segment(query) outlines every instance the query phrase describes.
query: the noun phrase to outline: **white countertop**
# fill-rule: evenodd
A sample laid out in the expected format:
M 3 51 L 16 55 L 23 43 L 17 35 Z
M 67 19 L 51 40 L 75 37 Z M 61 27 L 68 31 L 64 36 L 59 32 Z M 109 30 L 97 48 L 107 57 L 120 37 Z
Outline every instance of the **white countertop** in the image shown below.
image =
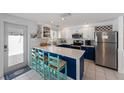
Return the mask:
M 43 47 L 39 46 L 37 47 L 33 47 L 35 48 L 43 50 L 48 52 L 55 53 L 60 55 L 65 56 L 72 58 L 77 59 L 79 60 L 82 55 L 83 55 L 85 51 L 84 50 L 80 50 L 67 48 L 60 47 L 52 46 L 47 46 Z

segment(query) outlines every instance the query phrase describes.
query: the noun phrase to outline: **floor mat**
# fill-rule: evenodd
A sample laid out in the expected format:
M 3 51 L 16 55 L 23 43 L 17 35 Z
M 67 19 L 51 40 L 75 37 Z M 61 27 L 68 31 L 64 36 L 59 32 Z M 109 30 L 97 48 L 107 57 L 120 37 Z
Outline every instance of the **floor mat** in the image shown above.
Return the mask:
M 30 70 L 32 69 L 28 66 L 26 66 L 21 68 L 20 68 L 16 70 L 9 72 L 4 75 L 5 80 L 12 80 L 12 79 L 17 77 L 17 76 L 21 75 Z

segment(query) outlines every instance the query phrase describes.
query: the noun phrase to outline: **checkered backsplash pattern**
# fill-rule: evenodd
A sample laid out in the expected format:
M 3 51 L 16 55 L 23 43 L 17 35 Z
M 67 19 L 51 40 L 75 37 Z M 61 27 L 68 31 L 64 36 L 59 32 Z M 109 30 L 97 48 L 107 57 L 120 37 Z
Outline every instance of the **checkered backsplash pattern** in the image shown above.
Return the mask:
M 112 31 L 113 29 L 113 25 L 107 25 L 103 26 L 95 26 L 95 31 Z

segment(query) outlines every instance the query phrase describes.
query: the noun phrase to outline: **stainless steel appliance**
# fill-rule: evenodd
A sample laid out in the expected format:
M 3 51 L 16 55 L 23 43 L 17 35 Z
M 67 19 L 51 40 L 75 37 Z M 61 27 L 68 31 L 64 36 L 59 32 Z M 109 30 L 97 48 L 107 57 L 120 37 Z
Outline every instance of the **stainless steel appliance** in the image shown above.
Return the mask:
M 96 61 L 95 63 L 99 65 L 105 66 L 110 68 L 118 70 L 117 69 L 117 67 L 118 63 L 117 65 L 118 61 L 117 63 L 118 55 L 118 33 L 115 31 L 111 31 L 113 32 L 95 32 L 95 39 L 96 43 L 95 50 L 96 54 L 96 58 L 95 62 Z
M 73 35 L 72 33 L 72 38 L 76 39 L 80 39 L 83 38 L 83 34 L 78 33 L 74 33 Z
M 79 45 L 79 46 L 83 45 L 84 42 L 81 40 L 73 40 L 73 45 Z
M 77 49 L 81 49 L 81 44 L 82 46 L 84 42 L 81 40 L 73 40 L 73 44 L 71 44 L 71 48 Z
M 85 40 L 85 45 L 91 45 L 91 40 Z

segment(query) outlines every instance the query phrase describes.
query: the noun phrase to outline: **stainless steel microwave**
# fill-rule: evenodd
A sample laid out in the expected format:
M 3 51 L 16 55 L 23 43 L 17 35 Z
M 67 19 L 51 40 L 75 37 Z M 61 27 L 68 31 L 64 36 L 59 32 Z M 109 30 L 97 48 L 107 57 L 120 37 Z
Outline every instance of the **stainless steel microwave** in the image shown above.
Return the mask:
M 72 38 L 78 39 L 82 38 L 82 34 L 78 33 L 74 33 L 73 35 L 72 33 Z

